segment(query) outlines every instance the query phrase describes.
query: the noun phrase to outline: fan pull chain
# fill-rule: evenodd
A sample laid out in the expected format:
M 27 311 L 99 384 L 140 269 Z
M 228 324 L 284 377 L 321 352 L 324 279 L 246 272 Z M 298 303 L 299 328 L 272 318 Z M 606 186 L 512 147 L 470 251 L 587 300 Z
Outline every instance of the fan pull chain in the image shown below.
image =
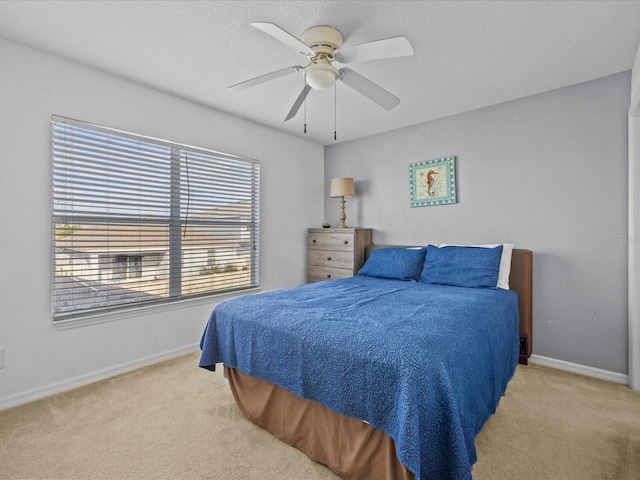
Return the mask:
M 336 125 L 337 121 L 337 83 L 334 83 L 334 141 L 337 140 L 337 129 Z
M 307 118 L 306 111 L 306 97 L 305 95 L 304 102 L 304 131 L 305 135 L 307 133 L 307 129 L 306 118 Z M 304 83 L 303 84 L 306 88 L 306 70 L 303 76 Z

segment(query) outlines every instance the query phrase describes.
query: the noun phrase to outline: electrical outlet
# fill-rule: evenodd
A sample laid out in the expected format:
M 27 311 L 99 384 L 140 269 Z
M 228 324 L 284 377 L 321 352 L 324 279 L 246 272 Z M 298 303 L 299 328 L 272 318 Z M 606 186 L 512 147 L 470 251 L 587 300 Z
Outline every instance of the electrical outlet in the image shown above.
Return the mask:
M 5 360 L 5 349 L 3 348 L 1 349 L 0 350 L 0 369 L 2 369 L 4 368 Z

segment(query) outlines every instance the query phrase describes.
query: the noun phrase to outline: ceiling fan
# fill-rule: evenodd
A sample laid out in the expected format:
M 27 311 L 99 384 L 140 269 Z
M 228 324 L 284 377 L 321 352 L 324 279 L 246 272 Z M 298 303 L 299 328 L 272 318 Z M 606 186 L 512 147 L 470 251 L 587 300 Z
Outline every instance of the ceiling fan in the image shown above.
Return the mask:
M 405 37 L 401 36 L 370 42 L 343 48 L 343 34 L 332 26 L 315 26 L 305 30 L 300 40 L 273 23 L 256 22 L 251 25 L 293 48 L 309 60 L 307 66 L 293 66 L 278 70 L 228 87 L 229 91 L 240 91 L 295 72 L 303 72 L 305 85 L 285 119 L 286 122 L 296 115 L 311 89 L 324 90 L 334 85 L 339 80 L 387 110 L 392 110 L 401 100 L 378 85 L 343 65 L 379 59 L 410 56 L 414 53 L 411 45 Z

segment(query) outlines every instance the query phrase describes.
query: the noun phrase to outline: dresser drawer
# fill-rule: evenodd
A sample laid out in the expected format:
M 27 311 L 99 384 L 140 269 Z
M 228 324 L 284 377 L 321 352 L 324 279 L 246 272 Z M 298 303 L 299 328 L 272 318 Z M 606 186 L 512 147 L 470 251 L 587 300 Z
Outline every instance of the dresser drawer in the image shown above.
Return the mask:
M 343 278 L 347 278 L 353 276 L 353 269 L 349 269 L 332 267 L 313 265 L 309 265 L 308 270 L 308 282 L 314 282 L 326 280 L 330 280 Z
M 348 251 L 354 252 L 354 235 L 350 233 L 309 233 L 308 238 L 308 246 L 310 250 L 315 249 L 324 249 Z
M 308 253 L 308 264 L 313 265 L 348 269 L 353 271 L 354 265 L 354 256 L 352 252 L 336 250 L 330 250 L 310 249 Z

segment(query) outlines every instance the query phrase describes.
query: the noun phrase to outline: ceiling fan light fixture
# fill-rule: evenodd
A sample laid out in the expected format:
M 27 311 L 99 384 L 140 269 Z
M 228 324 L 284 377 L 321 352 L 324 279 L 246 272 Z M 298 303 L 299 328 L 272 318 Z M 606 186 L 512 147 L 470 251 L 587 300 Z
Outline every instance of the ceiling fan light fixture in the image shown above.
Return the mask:
M 339 77 L 339 71 L 332 65 L 328 62 L 319 62 L 317 63 L 312 63 L 306 67 L 305 72 L 306 83 L 314 89 L 319 90 L 327 89 L 335 84 Z
M 292 119 L 303 105 L 311 89 L 324 90 L 334 86 L 338 80 L 387 110 L 394 108 L 401 100 L 388 91 L 349 68 L 342 66 L 346 64 L 389 58 L 403 57 L 413 55 L 413 49 L 406 37 L 400 36 L 364 43 L 343 48 L 343 34 L 333 26 L 321 25 L 308 28 L 298 39 L 275 24 L 264 22 L 255 22 L 251 25 L 302 54 L 308 62 L 306 67 L 295 65 L 253 78 L 228 87 L 229 90 L 238 91 L 273 80 L 294 72 L 304 71 L 305 84 L 284 121 Z M 335 128 L 335 107 L 336 99 L 334 91 L 334 126 Z M 331 63 L 335 61 L 339 69 Z M 336 135 L 334 128 L 334 140 Z

